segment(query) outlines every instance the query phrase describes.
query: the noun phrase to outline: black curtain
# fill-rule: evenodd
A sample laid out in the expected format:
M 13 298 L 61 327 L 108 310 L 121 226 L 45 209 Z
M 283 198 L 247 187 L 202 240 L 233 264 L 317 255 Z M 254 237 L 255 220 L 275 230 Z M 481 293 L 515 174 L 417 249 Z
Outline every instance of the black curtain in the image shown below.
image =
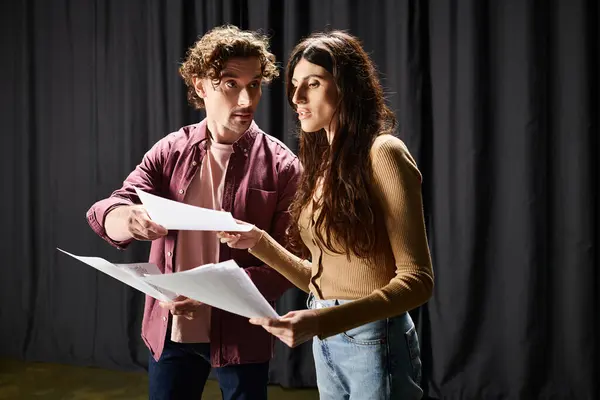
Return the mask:
M 432 152 L 431 224 L 438 288 L 428 308 L 430 334 L 427 345 L 432 355 L 430 393 L 446 398 L 599 399 L 599 300 L 597 292 L 599 259 L 598 136 L 599 13 L 597 1 L 472 1 L 431 2 L 429 25 L 431 66 L 433 141 L 425 146 Z
M 57 246 L 79 255 L 96 255 L 119 263 L 147 260 L 148 243 L 135 243 L 126 253 L 114 250 L 91 232 L 84 217 L 88 206 L 117 188 L 151 145 L 168 133 L 204 117 L 186 104 L 184 85 L 176 72 L 188 46 L 211 27 L 228 22 L 248 29 L 262 29 L 272 37 L 272 48 L 283 66 L 295 42 L 312 31 L 333 28 L 347 29 L 360 38 L 377 65 L 390 102 L 400 121 L 399 133 L 419 162 L 424 178 L 425 213 L 436 275 L 435 293 L 429 304 L 412 312 L 418 323 L 423 354 L 425 388 L 432 399 L 597 399 L 600 375 L 599 284 L 598 112 L 599 72 L 599 8 L 597 0 L 391 0 L 387 1 L 317 0 L 107 1 L 30 0 L 1 3 L 2 83 L 1 122 L 2 233 L 0 248 L 5 260 L 0 270 L 0 355 L 24 359 L 139 370 L 147 366 L 147 353 L 139 337 L 143 295 L 55 251 Z M 281 78 L 265 90 L 256 120 L 261 127 L 296 149 L 295 120 L 285 100 Z M 315 378 L 309 344 L 293 350 L 278 343 L 270 379 L 285 386 L 314 386 Z M 305 294 L 291 289 L 278 303 L 280 313 L 304 307 Z

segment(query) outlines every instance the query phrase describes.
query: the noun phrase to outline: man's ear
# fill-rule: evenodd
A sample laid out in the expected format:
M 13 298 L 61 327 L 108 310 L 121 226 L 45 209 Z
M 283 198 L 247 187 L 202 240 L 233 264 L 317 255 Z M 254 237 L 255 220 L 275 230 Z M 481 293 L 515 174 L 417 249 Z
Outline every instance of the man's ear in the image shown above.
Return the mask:
M 200 98 L 205 98 L 206 96 L 206 91 L 204 90 L 203 81 L 201 78 L 197 77 L 193 77 L 192 79 L 195 90 L 197 94 Z

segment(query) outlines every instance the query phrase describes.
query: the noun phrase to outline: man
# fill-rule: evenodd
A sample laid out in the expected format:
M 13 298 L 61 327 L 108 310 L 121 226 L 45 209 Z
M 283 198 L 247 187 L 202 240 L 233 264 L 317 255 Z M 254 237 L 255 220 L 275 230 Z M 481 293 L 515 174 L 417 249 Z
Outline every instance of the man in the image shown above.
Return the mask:
M 114 246 L 123 249 L 134 239 L 152 241 L 150 260 L 165 273 L 187 270 L 201 265 L 233 259 L 243 268 L 266 299 L 273 302 L 291 286 L 287 280 L 246 251 L 234 250 L 219 242 L 216 232 L 170 231 L 152 221 L 136 196 L 134 187 L 159 196 L 197 206 L 231 212 L 234 217 L 252 223 L 283 240 L 289 219 L 288 207 L 295 193 L 301 167 L 297 157 L 282 143 L 261 131 L 252 119 L 261 96 L 261 85 L 278 76 L 275 58 L 268 50 L 268 41 L 264 36 L 230 26 L 214 28 L 190 48 L 179 72 L 188 87 L 188 101 L 197 108 L 206 108 L 206 118 L 200 123 L 184 127 L 160 140 L 145 155 L 142 161 L 111 196 L 94 204 L 87 213 L 88 222 L 95 232 Z M 149 360 L 149 390 L 151 399 L 200 399 L 212 366 L 215 370 L 224 399 L 267 399 L 268 365 L 273 349 L 272 336 L 263 329 L 249 324 L 248 319 L 181 297 L 170 303 L 160 303 L 147 296 L 141 334 L 151 353 Z

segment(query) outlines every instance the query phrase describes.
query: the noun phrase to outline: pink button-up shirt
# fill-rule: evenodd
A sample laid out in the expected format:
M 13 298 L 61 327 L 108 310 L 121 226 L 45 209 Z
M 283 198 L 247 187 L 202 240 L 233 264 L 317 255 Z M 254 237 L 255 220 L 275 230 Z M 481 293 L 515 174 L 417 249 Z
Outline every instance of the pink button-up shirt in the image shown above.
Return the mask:
M 233 144 L 233 151 L 226 172 L 222 205 L 222 209 L 231 213 L 235 218 L 254 224 L 259 228 L 267 231 L 279 241 L 283 241 L 289 218 L 288 208 L 295 193 L 302 168 L 298 159 L 282 142 L 266 134 L 253 122 L 249 129 Z M 200 123 L 184 127 L 160 140 L 147 152 L 138 166 L 125 180 L 122 187 L 114 192 L 107 198 L 97 202 L 87 212 L 88 223 L 97 234 L 117 248 L 125 249 L 130 242 L 115 242 L 107 236 L 104 225 L 106 215 L 117 206 L 141 203 L 133 187 L 159 196 L 178 201 L 183 201 L 187 189 L 206 153 L 206 119 Z M 213 307 L 211 314 L 211 362 L 214 367 L 246 363 L 265 362 L 272 358 L 274 338 L 260 326 L 251 325 L 246 318 Z M 221 243 L 219 261 L 234 259 L 245 271 L 266 299 L 272 303 L 292 286 L 283 276 L 254 257 L 248 251 L 232 249 Z M 160 358 L 164 345 L 169 318 L 168 311 L 160 307 L 155 299 L 147 296 L 142 326 L 142 337 L 156 360 Z M 156 264 L 163 273 L 173 273 L 177 231 L 169 231 L 168 235 L 152 242 L 149 261 Z

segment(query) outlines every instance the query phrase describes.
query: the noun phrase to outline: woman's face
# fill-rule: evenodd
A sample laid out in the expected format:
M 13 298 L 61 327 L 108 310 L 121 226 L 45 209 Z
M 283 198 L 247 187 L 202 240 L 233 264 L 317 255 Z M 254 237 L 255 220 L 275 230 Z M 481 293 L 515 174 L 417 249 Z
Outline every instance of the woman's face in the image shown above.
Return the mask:
M 337 106 L 338 94 L 336 85 L 333 76 L 327 70 L 320 66 L 312 63 L 303 58 L 299 61 L 294 70 L 291 81 L 294 89 L 293 93 L 292 101 L 296 108 L 301 127 L 304 132 L 317 132 L 324 128 L 330 138 L 335 130 L 335 126 L 332 125 L 332 120 Z

